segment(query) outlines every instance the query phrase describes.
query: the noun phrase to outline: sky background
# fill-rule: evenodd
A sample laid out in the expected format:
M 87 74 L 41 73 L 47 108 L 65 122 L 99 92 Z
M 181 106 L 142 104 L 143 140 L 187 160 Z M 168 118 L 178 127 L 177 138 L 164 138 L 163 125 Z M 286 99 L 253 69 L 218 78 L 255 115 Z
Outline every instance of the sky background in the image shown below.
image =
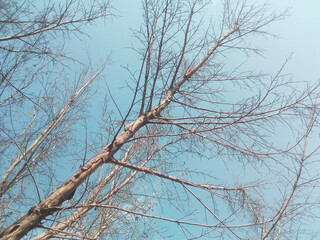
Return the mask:
M 320 2 L 316 0 L 282 0 L 284 1 L 269 0 L 270 7 L 278 11 L 283 11 L 287 9 L 289 15 L 286 19 L 271 25 L 268 29 L 273 33 L 278 35 L 280 39 L 260 39 L 256 44 L 264 49 L 265 58 L 259 62 L 258 67 L 271 71 L 279 68 L 285 58 L 289 56 L 293 53 L 292 59 L 287 66 L 288 72 L 292 73 L 297 79 L 313 81 L 319 78 L 320 74 L 319 61 L 320 63 L 320 52 L 318 47 L 320 40 L 320 15 L 319 17 Z M 94 63 L 99 64 L 106 59 L 107 56 L 111 55 L 112 65 L 112 71 L 108 71 L 110 78 L 115 77 L 120 83 L 121 76 L 118 75 L 124 71 L 117 71 L 119 65 L 128 65 L 134 67 L 137 62 L 134 53 L 128 48 L 136 43 L 132 36 L 130 29 L 139 29 L 142 17 L 142 10 L 138 1 L 121 0 L 113 2 L 115 16 L 105 22 L 100 21 L 94 26 L 90 26 L 86 32 L 89 36 L 89 40 L 82 42 L 71 40 L 66 49 L 74 55 L 85 62 L 87 59 L 87 54 L 91 57 Z M 114 71 L 116 75 L 111 75 Z
M 271 24 L 267 30 L 280 37 L 276 39 L 270 38 L 266 39 L 262 38 L 253 39 L 253 43 L 264 50 L 264 56 L 250 58 L 246 63 L 247 68 L 274 74 L 277 72 L 287 57 L 293 55 L 283 72 L 292 74 L 295 81 L 307 81 L 311 84 L 319 80 L 320 74 L 320 49 L 318 46 L 320 42 L 320 1 L 316 0 L 284 0 L 280 1 L 274 0 L 270 0 L 270 8 L 280 11 L 288 10 L 288 15 L 285 20 Z M 68 53 L 80 60 L 86 62 L 89 56 L 94 67 L 99 67 L 106 58 L 109 58 L 111 63 L 104 72 L 104 76 L 107 81 L 116 101 L 124 112 L 127 110 L 130 98 L 130 93 L 123 88 L 126 80 L 129 80 L 129 76 L 122 66 L 128 66 L 134 71 L 140 63 L 137 59 L 136 54 L 129 48 L 138 44 L 132 36 L 130 29 L 139 29 L 142 17 L 142 12 L 139 1 L 127 0 L 121 1 L 113 1 L 112 5 L 114 9 L 115 16 L 105 22 L 99 21 L 93 26 L 91 26 L 85 31 L 90 37 L 84 41 L 76 41 L 72 38 L 67 43 L 66 48 Z M 180 234 L 179 227 L 166 223 L 160 223 L 160 227 L 168 226 L 168 232 Z M 88 123 L 88 131 L 96 131 L 97 125 Z M 320 226 L 320 222 L 315 222 L 310 224 L 310 228 L 316 229 Z M 208 14 L 216 12 L 214 0 L 210 10 L 209 8 Z M 241 62 L 236 56 L 231 60 L 235 65 Z M 239 171 L 237 177 L 248 174 L 248 172 Z M 172 216 L 165 216 L 174 218 L 180 216 L 172 210 Z M 184 239 L 184 235 L 175 235 L 175 239 Z M 161 210 L 156 211 L 161 216 Z M 91 111 L 95 111 L 94 105 Z
M 272 38 L 253 38 L 252 43 L 263 50 L 263 57 L 259 56 L 251 56 L 246 62 L 246 68 L 271 74 L 275 74 L 279 69 L 287 58 L 292 55 L 291 59 L 287 64 L 283 72 L 291 74 L 295 81 L 306 81 L 313 83 L 319 79 L 320 75 L 320 51 L 318 45 L 320 41 L 320 16 L 318 12 L 320 9 L 320 1 L 314 0 L 301 1 L 299 0 L 285 0 L 281 1 L 271 0 L 266 2 L 270 3 L 270 8 L 276 11 L 288 11 L 288 15 L 284 20 L 273 23 L 266 29 L 271 33 L 277 35 L 278 39 Z M 88 56 L 91 62 L 96 68 L 100 67 L 102 62 L 109 58 L 110 63 L 107 67 L 104 76 L 107 81 L 115 99 L 124 113 L 127 109 L 129 102 L 123 100 L 124 95 L 117 93 L 125 91 L 125 81 L 130 81 L 130 77 L 127 71 L 122 68 L 127 65 L 133 72 L 139 67 L 140 61 L 137 61 L 137 55 L 132 51 L 131 47 L 138 44 L 137 40 L 133 38 L 131 29 L 139 29 L 142 18 L 142 10 L 140 6 L 140 1 L 121 0 L 112 2 L 114 16 L 105 21 L 97 21 L 93 26 L 89 26 L 85 31 L 89 36 L 82 41 L 71 38 L 66 47 L 67 52 L 82 62 L 88 62 Z M 217 0 L 213 0 L 212 4 L 207 12 L 208 16 L 214 19 L 214 14 L 220 11 L 216 9 L 216 5 Z M 242 63 L 243 59 L 238 59 L 236 55 L 235 58 L 228 59 L 229 62 L 236 65 Z M 255 2 L 251 0 L 247 2 Z

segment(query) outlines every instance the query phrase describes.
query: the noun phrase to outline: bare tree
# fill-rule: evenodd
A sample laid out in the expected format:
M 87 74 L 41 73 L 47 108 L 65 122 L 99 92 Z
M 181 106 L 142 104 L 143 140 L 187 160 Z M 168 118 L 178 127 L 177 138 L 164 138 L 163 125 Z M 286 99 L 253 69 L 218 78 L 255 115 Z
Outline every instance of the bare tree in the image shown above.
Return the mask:
M 70 92 L 67 87 L 59 88 L 61 81 L 71 85 L 63 59 L 67 58 L 62 51 L 47 50 L 58 35 L 62 40 L 74 31 L 80 37 L 82 24 L 108 15 L 108 4 L 95 1 L 89 4 L 71 0 L 66 4 L 56 5 L 50 2 L 43 10 L 33 10 L 30 2 L 6 4 L 1 3 L 2 27 L 7 36 L 0 38 L 3 58 L 13 64 L 1 68 L 1 106 L 3 117 L 1 124 L 1 165 L 1 221 L 8 223 L 0 231 L 1 239 L 18 239 L 27 236 L 37 239 L 58 238 L 69 239 L 150 239 L 155 236 L 167 239 L 168 235 L 161 222 L 172 223 L 188 239 L 219 237 L 223 239 L 290 239 L 305 234 L 304 221 L 313 218 L 312 211 L 317 208 L 318 199 L 315 193 L 319 183 L 319 174 L 312 170 L 318 162 L 319 145 L 310 143 L 319 124 L 319 85 L 296 84 L 283 72 L 287 61 L 272 75 L 246 69 L 241 66 L 231 67 L 226 64 L 235 53 L 249 57 L 262 52 L 248 42 L 255 36 L 273 36 L 265 30 L 267 26 L 285 17 L 285 13 L 273 13 L 268 5 L 251 5 L 244 1 L 223 1 L 220 17 L 213 22 L 207 21 L 205 12 L 211 1 L 143 0 L 142 5 L 144 14 L 142 27 L 132 32 L 141 44 L 133 48 L 141 62 L 139 69 L 126 68 L 132 80 L 126 85 L 132 93 L 127 112 L 120 109 L 107 78 L 105 87 L 107 92 L 101 107 L 100 133 L 92 135 L 93 142 L 89 142 L 86 132 L 84 144 L 80 139 L 73 139 L 71 133 L 78 132 L 85 103 L 89 101 L 87 93 L 90 84 L 100 75 L 105 65 L 88 77 L 83 73 Z M 34 94 L 28 87 L 38 79 L 38 74 L 53 74 L 48 84 L 42 84 L 45 94 L 37 90 Z M 65 162 L 71 158 L 79 168 L 72 176 L 59 184 L 59 170 L 73 167 Z M 57 74 L 47 70 L 57 62 L 61 69 Z M 30 105 L 34 108 L 29 119 L 22 116 Z M 248 173 L 236 181 L 234 175 L 239 175 L 239 167 Z M 19 69 L 29 69 L 22 77 Z M 37 70 L 30 70 L 31 64 L 37 64 Z M 288 139 L 280 137 L 285 132 Z M 18 116 L 22 123 L 15 123 Z M 10 25 L 16 26 L 11 33 Z

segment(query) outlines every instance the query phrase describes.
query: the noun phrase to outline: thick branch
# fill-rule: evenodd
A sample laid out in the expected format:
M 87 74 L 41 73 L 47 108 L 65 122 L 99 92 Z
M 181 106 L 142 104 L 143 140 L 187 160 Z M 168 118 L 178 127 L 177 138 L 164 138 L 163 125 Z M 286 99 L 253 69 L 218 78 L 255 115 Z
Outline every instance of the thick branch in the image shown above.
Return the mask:
M 114 164 L 129 168 L 131 169 L 153 175 L 170 180 L 178 183 L 187 185 L 207 190 L 214 190 L 243 191 L 243 187 L 233 187 L 235 188 L 230 187 L 214 186 L 215 185 L 202 184 L 194 183 L 190 181 L 182 179 L 177 178 L 169 175 L 152 170 L 148 168 L 142 167 L 137 166 L 129 163 L 120 161 L 113 158 L 110 158 L 108 161 Z

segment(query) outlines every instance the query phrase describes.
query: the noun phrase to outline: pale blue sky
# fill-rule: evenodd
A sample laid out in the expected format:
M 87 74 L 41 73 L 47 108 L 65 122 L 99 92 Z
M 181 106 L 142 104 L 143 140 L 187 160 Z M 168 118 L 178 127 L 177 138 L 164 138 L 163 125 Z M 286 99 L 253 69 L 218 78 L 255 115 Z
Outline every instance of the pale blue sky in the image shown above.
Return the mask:
M 300 1 L 302 0 L 285 0 L 281 1 L 271 0 L 270 3 L 271 7 L 279 11 L 287 9 L 290 15 L 284 20 L 271 25 L 269 28 L 272 33 L 279 35 L 282 39 L 274 40 L 261 40 L 258 44 L 265 50 L 266 60 L 270 63 L 263 67 L 271 70 L 278 67 L 283 61 L 283 58 L 294 52 L 293 58 L 288 67 L 297 78 L 308 78 L 315 79 L 320 76 L 320 68 L 318 67 L 320 62 L 320 52 L 318 46 L 320 39 L 320 17 L 319 13 L 320 5 L 320 1 L 314 0 Z M 139 5 L 139 1 L 122 0 L 112 3 L 115 9 L 114 13 L 117 15 L 105 23 L 99 22 L 94 26 L 90 26 L 87 32 L 91 39 L 84 44 L 77 41 L 72 41 L 71 46 L 66 48 L 85 61 L 88 57 L 84 53 L 84 45 L 94 62 L 98 63 L 111 53 L 112 67 L 125 64 L 132 65 L 136 63 L 133 52 L 125 47 L 130 47 L 135 41 L 132 37 L 129 28 L 138 29 L 141 23 L 141 17 L 142 11 Z
M 320 9 L 320 1 L 312 0 L 305 1 L 295 0 L 287 0 L 279 1 L 273 0 L 269 1 L 272 8 L 281 11 L 287 9 L 290 15 L 284 20 L 273 24 L 268 28 L 270 32 L 279 36 L 279 39 L 255 39 L 254 43 L 264 50 L 264 57 L 252 58 L 252 67 L 258 70 L 262 70 L 269 73 L 275 73 L 279 68 L 286 58 L 292 54 L 292 59 L 287 65 L 285 69 L 285 73 L 292 73 L 296 81 L 307 81 L 314 82 L 320 77 L 320 51 L 318 45 L 320 41 L 320 16 L 318 12 Z M 139 1 L 122 0 L 113 2 L 115 16 L 104 23 L 101 21 L 94 26 L 90 26 L 87 32 L 90 38 L 82 42 L 72 40 L 66 49 L 78 58 L 86 62 L 88 54 L 96 67 L 109 56 L 112 63 L 105 72 L 106 77 L 109 81 L 110 85 L 115 87 L 114 92 L 119 87 L 124 86 L 124 80 L 129 76 L 120 66 L 129 66 L 133 71 L 140 62 L 136 60 L 136 54 L 128 48 L 135 45 L 136 41 L 132 36 L 130 28 L 138 29 L 141 23 L 142 10 L 139 5 Z M 121 106 L 121 101 L 115 93 L 115 97 Z M 234 63 L 237 64 L 237 58 Z

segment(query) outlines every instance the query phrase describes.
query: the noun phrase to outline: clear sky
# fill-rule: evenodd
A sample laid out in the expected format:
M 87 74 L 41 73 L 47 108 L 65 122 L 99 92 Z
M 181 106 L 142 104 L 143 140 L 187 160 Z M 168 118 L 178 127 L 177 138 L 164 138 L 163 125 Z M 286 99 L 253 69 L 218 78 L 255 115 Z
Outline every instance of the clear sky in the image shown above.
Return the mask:
M 320 49 L 318 46 L 320 42 L 320 1 L 316 0 L 283 0 L 279 1 L 275 0 L 270 1 L 270 8 L 280 11 L 287 9 L 289 14 L 287 18 L 281 22 L 273 23 L 268 29 L 270 32 L 278 35 L 279 39 L 261 39 L 255 40 L 255 44 L 264 49 L 264 57 L 255 57 L 248 61 L 248 68 L 265 71 L 272 74 L 278 71 L 285 59 L 292 54 L 292 58 L 285 69 L 285 73 L 291 73 L 296 81 L 308 81 L 312 84 L 320 78 Z M 129 77 L 128 73 L 120 66 L 129 66 L 133 71 L 138 64 L 135 53 L 129 48 L 137 42 L 132 36 L 130 28 L 137 29 L 140 27 L 142 12 L 139 1 L 127 0 L 113 1 L 114 12 L 117 16 L 111 18 L 105 22 L 99 22 L 94 26 L 89 28 L 87 32 L 91 38 L 88 41 L 78 42 L 71 40 L 68 44 L 66 49 L 73 55 L 85 62 L 89 54 L 94 65 L 98 66 L 110 55 L 111 64 L 107 68 L 104 74 L 110 86 L 116 101 L 124 112 L 127 107 L 130 99 L 124 89 L 125 82 Z M 183 238 L 183 234 L 174 239 Z M 320 223 L 315 223 L 314 226 L 320 226 Z M 234 59 L 236 65 L 239 59 Z
M 278 11 L 282 11 L 288 9 L 289 16 L 284 20 L 271 24 L 268 29 L 271 33 L 279 35 L 279 39 L 263 39 L 259 38 L 254 40 L 254 44 L 258 46 L 264 50 L 264 57 L 251 58 L 252 66 L 248 64 L 248 68 L 260 70 L 270 73 L 275 73 L 279 68 L 287 57 L 293 54 L 292 58 L 285 69 L 285 73 L 292 73 L 296 81 L 307 81 L 314 82 L 319 79 L 320 73 L 320 51 L 318 45 L 320 41 L 320 17 L 319 13 L 320 7 L 320 1 L 314 0 L 301 1 L 299 0 L 269 0 L 270 7 Z M 121 87 L 125 86 L 124 80 L 128 80 L 129 75 L 121 66 L 128 66 L 134 71 L 139 64 L 134 53 L 129 47 L 136 45 L 137 41 L 133 38 L 130 29 L 137 29 L 141 26 L 142 12 L 139 1 L 122 0 L 113 2 L 115 16 L 106 21 L 105 23 L 101 21 L 93 26 L 90 26 L 86 32 L 91 37 L 82 42 L 71 40 L 66 49 L 79 59 L 82 59 L 85 63 L 90 55 L 93 64 L 98 66 L 110 55 L 111 64 L 105 73 L 109 83 L 113 91 L 117 91 Z M 120 95 L 114 94 L 116 99 L 121 106 L 127 102 L 119 99 Z M 237 64 L 237 58 L 234 63 Z M 251 0 L 247 2 L 255 2 Z M 124 112 L 126 108 L 124 105 Z
M 258 44 L 265 50 L 265 62 L 269 63 L 264 65 L 263 69 L 271 70 L 276 69 L 280 66 L 284 58 L 293 53 L 293 57 L 288 66 L 288 72 L 293 73 L 296 78 L 313 81 L 320 77 L 320 70 L 319 66 L 320 60 L 320 51 L 318 46 L 320 41 L 320 33 L 319 29 L 320 23 L 320 17 L 319 13 L 320 5 L 320 1 L 314 0 L 308 0 L 304 1 L 298 0 L 285 0 L 279 1 L 275 0 L 269 1 L 271 8 L 281 11 L 288 9 L 289 16 L 284 20 L 271 25 L 269 31 L 276 34 L 282 39 L 270 40 L 266 40 L 260 39 Z M 137 63 L 133 52 L 127 48 L 136 43 L 131 34 L 130 28 L 137 29 L 141 25 L 142 12 L 139 1 L 122 0 L 113 2 L 115 16 L 104 24 L 100 22 L 94 26 L 90 26 L 87 32 L 91 39 L 83 43 L 71 40 L 71 45 L 67 49 L 76 55 L 81 54 L 80 56 L 84 61 L 87 59 L 86 50 L 91 57 L 94 63 L 98 64 L 111 54 L 112 65 L 112 69 L 116 68 L 117 71 L 112 70 L 107 72 L 115 72 L 119 75 L 118 65 L 126 65 L 133 66 Z M 117 81 L 121 81 L 119 77 Z

